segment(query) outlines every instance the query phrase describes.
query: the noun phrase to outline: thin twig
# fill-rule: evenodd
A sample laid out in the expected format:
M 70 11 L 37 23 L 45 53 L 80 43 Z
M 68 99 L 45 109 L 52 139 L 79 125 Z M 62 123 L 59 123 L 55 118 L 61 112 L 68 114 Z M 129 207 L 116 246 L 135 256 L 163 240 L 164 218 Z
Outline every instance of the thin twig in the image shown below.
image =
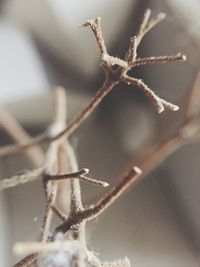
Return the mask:
M 133 63 L 134 66 L 138 66 L 150 64 L 163 64 L 171 62 L 178 62 L 185 61 L 186 59 L 185 55 L 182 55 L 181 53 L 177 53 L 179 54 L 168 56 L 151 57 L 138 59 Z
M 16 243 L 13 248 L 14 252 L 19 255 L 24 254 L 32 253 L 34 250 L 34 253 L 44 252 L 57 251 L 68 251 L 72 252 L 77 250 L 80 248 L 80 244 L 79 242 L 74 240 L 67 241 L 61 240 L 63 241 L 57 240 L 56 240 L 53 242 L 45 243 L 45 244 L 42 242 L 24 242 Z
M 139 45 L 139 44 L 141 41 L 144 35 L 145 30 L 147 26 L 147 24 L 149 20 L 151 14 L 151 10 L 149 9 L 147 9 L 144 14 L 142 18 L 139 26 L 138 29 L 137 33 L 136 33 L 138 45 Z
M 129 65 L 134 64 L 135 60 L 137 56 L 137 45 L 138 47 L 137 43 L 138 45 L 137 40 L 137 36 L 134 36 L 130 38 L 130 42 L 129 47 L 127 60 Z
M 0 190 L 2 190 L 22 184 L 33 181 L 39 178 L 42 174 L 45 168 L 45 166 L 42 166 L 42 167 L 35 169 L 31 171 L 25 171 L 21 174 L 15 175 L 9 178 L 5 178 L 0 180 Z
M 69 230 L 76 225 L 81 223 L 81 222 L 90 220 L 96 217 L 100 214 L 116 200 L 127 188 L 131 186 L 131 184 L 135 183 L 140 176 L 142 172 L 138 167 L 133 167 L 135 168 L 131 168 L 131 169 L 126 176 L 122 179 L 120 183 L 119 183 L 104 196 L 102 200 L 97 204 L 94 207 L 79 211 L 78 211 L 65 222 L 56 228 L 56 232 L 62 232 L 64 233 Z
M 54 205 L 52 205 L 51 208 L 53 211 L 63 222 L 67 220 L 68 217 Z
M 164 13 L 159 13 L 159 14 L 150 20 L 144 31 L 143 36 L 147 34 L 148 32 L 158 24 L 166 18 L 166 14 Z
M 162 13 L 160 13 L 155 17 L 150 20 L 151 10 L 147 9 L 146 12 L 145 12 L 139 28 L 136 37 L 137 35 L 138 45 L 139 45 L 144 36 L 153 28 L 159 23 L 166 18 L 166 14 Z
M 8 112 L 5 108 L 1 106 L 0 109 L 0 124 L 6 132 L 10 135 L 13 140 L 20 143 L 25 142 L 30 142 L 32 138 L 31 137 L 25 130 L 21 125 L 14 117 L 11 113 Z M 30 150 L 25 152 L 25 154 L 29 159 L 35 167 L 37 167 L 41 166 L 44 162 L 44 154 L 41 148 L 39 147 L 34 147 Z
M 27 267 L 31 265 L 36 261 L 38 253 L 32 253 L 25 257 L 17 263 L 12 266 L 14 267 Z
M 104 40 L 102 33 L 101 26 L 101 18 L 99 17 L 95 18 L 97 19 L 91 20 L 90 20 L 86 22 L 81 26 L 86 27 L 90 27 L 94 34 L 98 45 L 100 50 L 101 55 L 106 54 L 107 54 L 107 51 Z
M 42 228 L 42 232 L 41 239 L 43 243 L 45 243 L 48 237 L 49 232 L 48 230 L 50 227 L 49 212 L 51 208 L 53 201 L 54 203 L 56 192 L 51 192 L 49 196 L 47 196 L 46 206 L 45 210 L 45 214 L 43 220 Z
M 55 182 L 51 182 L 51 185 L 50 183 L 46 186 L 45 182 L 44 185 L 46 200 L 46 206 L 42 229 L 41 238 L 42 242 L 46 242 L 49 235 L 50 228 L 52 219 L 52 215 L 53 215 L 50 205 L 53 205 L 55 201 L 57 193 L 57 183 Z M 47 163 L 48 173 L 53 173 L 57 171 L 58 162 L 57 164 L 58 157 L 57 159 L 58 147 L 59 147 L 58 143 L 54 143 L 52 144 L 51 144 L 48 152 Z M 46 174 L 44 174 L 44 177 L 46 177 Z M 51 199 L 51 200 L 49 204 L 49 199 Z M 52 199 L 51 197 L 52 195 Z
M 92 184 L 94 185 L 106 187 L 110 185 L 106 182 L 99 180 L 94 179 L 87 176 L 85 176 L 89 173 L 89 169 L 88 169 L 85 168 L 73 173 L 62 174 L 54 175 L 46 175 L 45 180 L 45 182 L 52 181 L 63 180 L 76 178 Z
M 171 110 L 176 111 L 180 108 L 176 105 L 170 103 L 159 97 L 143 82 L 141 80 L 130 77 L 127 75 L 123 77 L 123 81 L 129 85 L 130 84 L 138 86 L 141 90 L 142 89 L 145 94 L 149 97 L 152 102 L 156 107 L 158 109 L 158 113 L 160 113 L 164 111 L 164 107 L 165 107 Z
M 12 144 L 4 146 L 0 148 L 0 157 L 2 157 L 4 156 L 18 153 L 19 151 L 21 152 L 34 146 L 43 144 L 51 142 L 50 141 L 50 140 L 46 134 L 46 133 L 33 138 L 29 141 L 28 141 L 21 143 Z
M 83 208 L 81 193 L 80 183 L 79 179 L 74 178 L 70 180 L 71 190 L 71 196 L 70 194 L 71 199 L 70 212 L 69 216 L 73 216 L 76 212 L 82 210 Z M 65 151 L 68 158 L 68 160 L 69 170 L 72 172 L 76 172 L 78 169 L 78 165 L 75 153 L 73 148 L 67 139 L 65 146 Z M 81 246 L 86 248 L 86 237 L 85 228 L 85 224 L 84 222 L 77 225 L 72 229 L 72 237 L 74 240 L 78 240 L 80 242 Z M 76 262 L 77 266 L 82 267 L 86 266 L 85 265 L 85 254 L 81 251 L 83 250 L 79 250 L 77 255 L 76 258 Z
M 65 142 L 65 139 L 60 139 L 55 142 L 50 144 L 47 155 L 46 163 L 47 165 L 46 170 L 43 176 L 47 203 L 46 212 L 45 212 L 42 236 L 41 238 L 44 243 L 48 239 L 53 213 L 51 207 L 55 203 L 58 189 L 58 185 L 56 181 L 52 181 L 47 184 L 46 185 L 45 180 L 47 175 L 53 175 L 61 171 L 62 154 L 61 149 L 62 151 L 62 143 Z M 66 108 L 65 93 L 63 88 L 59 87 L 55 90 L 54 97 L 54 108 L 55 112 L 54 117 L 54 122 L 51 126 L 49 130 L 52 134 L 56 134 L 66 126 Z M 49 199 L 51 200 L 49 203 Z

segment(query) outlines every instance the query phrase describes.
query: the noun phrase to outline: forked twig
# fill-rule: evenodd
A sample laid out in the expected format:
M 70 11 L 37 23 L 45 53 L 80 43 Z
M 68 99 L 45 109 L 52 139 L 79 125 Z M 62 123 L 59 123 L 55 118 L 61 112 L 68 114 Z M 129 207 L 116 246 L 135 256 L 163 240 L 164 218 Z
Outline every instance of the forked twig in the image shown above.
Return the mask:
M 86 221 L 93 219 L 101 213 L 115 201 L 116 201 L 121 194 L 132 184 L 136 183 L 137 180 L 140 176 L 142 172 L 141 171 L 138 167 L 133 167 L 129 172 L 121 181 L 119 184 L 118 184 L 113 188 L 93 207 L 86 209 L 78 210 L 74 213 L 69 216 L 66 221 L 66 218 L 57 208 L 53 207 L 52 208 L 55 213 L 63 220 L 65 220 L 64 223 L 59 226 L 55 229 L 55 233 L 61 232 L 64 233 L 72 229 L 77 225 L 81 225 L 80 224 L 84 226 Z M 29 266 L 29 261 L 28 263 L 27 259 L 31 258 L 32 262 L 37 258 L 38 254 L 36 253 L 32 253 L 23 259 L 15 265 L 12 267 L 25 267 Z M 84 257 L 85 259 L 85 255 L 83 255 Z
M 129 85 L 131 84 L 134 85 L 138 86 L 147 96 L 148 97 L 149 97 L 152 102 L 156 107 L 159 113 L 163 112 L 165 107 L 171 110 L 176 111 L 180 108 L 178 106 L 164 100 L 156 95 L 144 82 L 138 79 L 130 77 L 126 75 L 126 76 L 123 77 L 123 81 Z
M 158 14 L 154 19 L 150 19 L 151 11 L 147 10 L 145 13 L 141 23 L 135 36 L 130 40 L 130 44 L 128 52 L 128 58 L 124 60 L 113 57 L 108 55 L 102 33 L 100 21 L 99 17 L 93 20 L 88 21 L 82 26 L 87 26 L 92 29 L 98 44 L 100 52 L 100 57 L 106 74 L 106 78 L 104 83 L 93 98 L 88 104 L 83 111 L 70 122 L 67 127 L 58 133 L 53 135 L 42 135 L 35 138 L 30 142 L 18 145 L 12 145 L 6 146 L 0 149 L 0 156 L 4 156 L 10 154 L 16 153 L 37 144 L 50 143 L 59 139 L 64 136 L 68 136 L 71 134 L 87 119 L 97 106 L 104 98 L 119 82 L 123 82 L 127 79 L 132 79 L 126 74 L 130 69 L 138 65 L 143 65 L 157 63 L 162 63 L 182 61 L 186 61 L 186 56 L 181 54 L 180 53 L 174 56 L 157 57 L 144 59 L 137 59 L 137 49 L 139 45 L 145 34 L 146 34 L 161 21 L 166 17 L 163 13 Z M 159 99 L 159 103 L 157 97 L 155 99 L 153 93 L 147 95 L 151 95 L 151 99 L 157 104 L 158 112 L 162 112 L 165 107 L 174 111 L 178 109 L 176 105 L 174 105 L 160 98 Z M 138 79 L 138 85 L 141 89 L 145 91 L 144 88 L 148 88 L 150 90 L 147 85 L 142 85 Z M 113 68 L 114 65 L 117 66 L 117 70 Z
M 62 232 L 64 233 L 70 230 L 73 226 L 85 221 L 85 222 L 92 219 L 96 217 L 100 214 L 116 200 L 127 188 L 135 183 L 141 175 L 142 173 L 141 169 L 137 167 L 133 167 L 123 179 L 105 195 L 97 204 L 90 208 L 82 210 L 83 211 L 77 211 L 75 215 L 70 217 L 69 216 L 68 220 L 56 228 L 56 232 Z
M 154 18 L 150 19 L 151 14 L 151 10 L 149 9 L 147 9 L 144 14 L 137 32 L 136 34 L 138 42 L 138 46 L 139 45 L 144 36 L 153 28 L 159 23 L 163 20 L 165 19 L 166 15 L 165 13 L 160 13 L 156 16 Z

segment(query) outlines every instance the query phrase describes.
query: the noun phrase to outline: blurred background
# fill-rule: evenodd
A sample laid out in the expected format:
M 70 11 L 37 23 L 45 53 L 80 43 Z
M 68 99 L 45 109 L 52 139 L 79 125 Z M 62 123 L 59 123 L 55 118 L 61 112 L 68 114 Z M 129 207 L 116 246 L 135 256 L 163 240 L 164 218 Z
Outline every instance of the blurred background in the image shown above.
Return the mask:
M 0 101 L 22 124 L 32 136 L 45 131 L 53 117 L 52 100 L 51 94 L 57 84 L 66 87 L 68 99 L 69 119 L 81 110 L 95 93 L 103 81 L 104 75 L 99 63 L 98 52 L 93 34 L 88 30 L 77 27 L 86 20 L 98 16 L 102 17 L 102 28 L 108 50 L 112 55 L 123 58 L 128 46 L 130 36 L 134 34 L 145 8 L 151 8 L 153 15 L 164 11 L 168 17 L 146 36 L 139 49 L 139 56 L 154 56 L 175 54 L 180 51 L 186 54 L 188 59 L 186 63 L 182 63 L 139 67 L 131 74 L 140 77 L 160 96 L 177 104 L 185 91 L 191 87 L 200 63 L 200 0 L 142 0 L 84 0 L 67 1 L 63 0 L 0 0 Z M 140 183 L 134 190 L 130 190 L 97 220 L 88 225 L 88 247 L 99 253 L 101 260 L 110 260 L 129 256 L 132 266 L 149 267 L 187 266 L 194 267 L 199 266 L 200 238 L 200 166 L 199 162 L 200 145 L 196 144 L 183 147 L 168 158 Z M 158 115 L 151 103 L 138 88 L 133 88 L 120 84 L 101 104 L 93 114 L 70 139 L 76 152 L 80 167 L 87 167 L 95 177 L 107 180 L 112 184 L 128 163 L 137 156 L 136 152 L 140 146 L 151 134 L 153 130 L 169 113 Z M 12 244 L 18 241 L 38 240 L 44 208 L 44 199 L 40 181 L 7 190 L 0 193 L 0 266 L 10 266 L 16 259 L 12 252 Z M 22 155 L 1 158 L 0 163 L 1 178 L 7 177 L 23 169 L 31 168 L 27 158 Z M 85 203 L 103 193 L 91 187 L 83 185 L 83 194 Z M 12 142 L 3 128 L 0 133 L 1 146 Z M 175 114 L 177 124 L 181 117 L 181 110 Z M 169 125 L 165 125 L 166 133 L 171 123 L 168 119 Z

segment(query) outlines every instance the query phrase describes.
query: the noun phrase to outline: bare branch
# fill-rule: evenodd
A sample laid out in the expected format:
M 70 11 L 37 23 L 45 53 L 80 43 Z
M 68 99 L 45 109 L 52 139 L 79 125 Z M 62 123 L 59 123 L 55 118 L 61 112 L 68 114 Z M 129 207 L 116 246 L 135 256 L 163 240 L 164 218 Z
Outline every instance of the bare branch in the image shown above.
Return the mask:
M 192 142 L 196 140 L 198 140 L 200 132 L 200 116 L 196 116 L 196 117 L 191 118 L 185 122 L 179 130 L 180 137 L 181 137 L 187 141 L 185 142 Z
M 22 184 L 33 181 L 39 178 L 42 174 L 45 168 L 45 166 L 42 166 L 42 167 L 35 169 L 31 171 L 25 171 L 25 172 L 21 174 L 15 175 L 9 178 L 3 178 L 5 179 L 0 180 L 0 190 L 2 190 Z
M 130 65 L 134 63 L 137 56 L 137 36 L 134 36 L 130 38 L 130 42 L 129 47 L 127 59 L 129 65 Z
M 13 248 L 14 252 L 19 255 L 24 254 L 32 253 L 34 250 L 34 253 L 44 252 L 59 251 L 68 251 L 72 252 L 77 250 L 80 248 L 80 244 L 78 241 L 72 240 L 67 241 L 61 240 L 56 240 L 53 242 L 44 243 L 42 242 L 20 242 L 15 244 Z
M 21 143 L 24 142 L 28 142 L 33 139 L 31 137 L 16 119 L 12 115 L 12 114 L 7 111 L 4 107 L 0 107 L 0 124 L 3 128 L 11 137 L 11 138 L 17 142 Z M 41 166 L 44 162 L 44 154 L 41 148 L 39 147 L 35 147 L 30 150 L 25 152 L 25 154 L 30 160 L 35 167 Z
M 87 21 L 84 25 L 90 27 L 94 33 L 101 52 L 102 60 L 103 65 L 106 72 L 106 78 L 104 83 L 82 112 L 78 115 L 62 130 L 56 134 L 42 135 L 33 139 L 29 142 L 23 144 L 19 144 L 11 145 L 0 148 L 0 156 L 3 156 L 16 153 L 23 150 L 31 147 L 38 144 L 50 143 L 56 141 L 64 136 L 68 136 L 74 132 L 90 115 L 100 103 L 109 92 L 122 80 L 122 76 L 125 76 L 127 72 L 130 68 L 129 63 L 133 64 L 136 59 L 136 42 L 138 46 L 144 35 L 153 27 L 166 16 L 162 13 L 153 19 L 149 20 L 150 15 L 151 11 L 147 10 L 144 15 L 136 36 L 131 39 L 128 55 L 128 62 L 108 55 L 103 38 L 101 28 L 100 22 L 100 18 L 97 18 L 94 20 Z M 144 90 L 150 97 L 161 113 L 164 109 L 164 106 L 172 110 L 177 110 L 178 107 L 160 99 L 153 93 L 149 91 L 149 88 L 140 81 L 138 79 L 138 86 Z M 164 57 L 141 59 L 138 60 L 137 63 L 139 65 L 158 63 L 163 63 L 166 61 L 174 61 L 185 60 L 185 56 L 181 55 L 176 55 L 175 58 L 169 57 Z M 117 71 L 112 68 L 113 64 L 118 66 Z M 137 80 L 133 78 L 135 81 Z
M 131 184 L 135 183 L 140 176 L 141 176 L 142 172 L 138 167 L 133 167 L 128 173 L 121 181 L 118 185 L 111 189 L 111 191 L 106 194 L 100 202 L 93 207 L 91 208 L 86 209 L 82 211 L 79 211 L 68 219 L 68 220 L 56 228 L 56 232 L 62 232 L 64 233 L 71 229 L 74 226 L 84 221 L 87 221 L 92 219 L 96 217 L 100 214 L 116 200 L 127 188 L 131 186 Z
M 151 57 L 138 59 L 133 63 L 134 68 L 136 66 L 138 66 L 150 64 L 162 64 L 172 62 L 177 62 L 184 61 L 186 60 L 186 56 L 181 54 L 182 53 L 177 53 L 179 54 L 168 56 Z
M 166 18 L 166 14 L 164 13 L 159 13 L 159 14 L 150 20 L 144 31 L 143 36 L 147 34 L 148 32 L 158 24 Z
M 136 34 L 138 40 L 138 44 L 140 43 L 144 35 L 144 32 L 147 26 L 147 24 L 149 20 L 151 14 L 151 10 L 149 9 L 147 9 L 144 14 L 141 20 L 141 22 L 139 26 L 138 30 Z
M 43 134 L 33 139 L 29 142 L 20 144 L 13 144 L 5 146 L 1 148 L 0 149 L 0 157 L 7 155 L 14 154 L 29 148 L 35 145 L 52 142 L 57 140 L 66 135 L 68 136 L 78 128 L 90 115 L 104 98 L 113 88 L 118 82 L 111 79 L 105 81 L 103 85 L 82 112 L 72 120 L 66 128 L 58 133 L 58 134 L 50 136 L 46 136 L 46 134 Z
M 89 173 L 89 169 L 88 169 L 85 168 L 73 173 L 62 174 L 54 175 L 49 175 L 47 174 L 44 179 L 45 179 L 45 182 L 52 181 L 60 180 L 71 179 L 76 178 L 87 182 L 95 185 L 100 186 L 106 187 L 110 185 L 106 182 L 99 180 L 94 179 L 87 176 L 85 176 Z
M 85 210 L 84 213 L 85 213 L 84 216 L 88 219 L 86 220 L 92 219 L 99 215 L 100 214 L 114 202 L 119 198 L 122 194 L 126 190 L 137 181 L 137 180 L 142 174 L 142 170 L 139 168 L 135 166 L 134 166 L 122 180 L 109 192 L 103 198 L 98 204 L 91 208 Z
M 77 177 L 84 181 L 92 184 L 97 186 L 108 187 L 109 185 L 110 184 L 104 181 L 98 180 L 97 180 L 93 178 L 87 177 L 89 176 L 85 176 L 81 175 L 83 176 Z
M 102 33 L 101 26 L 101 18 L 99 17 L 95 18 L 97 19 L 89 20 L 82 25 L 83 27 L 87 26 L 88 27 L 92 29 L 90 30 L 92 30 L 94 34 L 102 56 L 105 54 L 107 54 L 107 52 L 104 40 Z
M 122 81 L 128 84 L 128 85 L 130 84 L 138 86 L 139 88 L 143 90 L 145 94 L 149 97 L 152 102 L 156 107 L 158 109 L 158 113 L 159 113 L 163 112 L 165 107 L 171 110 L 176 111 L 180 108 L 179 107 L 173 104 L 166 101 L 159 97 L 143 82 L 141 80 L 130 77 L 127 75 L 126 75 L 122 77 Z
M 107 54 L 102 57 L 102 61 L 103 63 L 107 63 L 109 66 L 109 70 L 106 72 L 111 74 L 113 73 L 111 67 L 115 65 L 122 68 L 123 69 L 127 69 L 128 65 L 128 63 L 126 61 L 116 57 L 111 56 Z
M 49 216 L 52 204 L 54 203 L 56 194 L 56 190 L 55 192 L 51 192 L 49 196 L 49 197 L 47 196 L 48 199 L 47 200 L 46 204 L 45 213 L 43 220 L 42 230 L 41 239 L 44 244 L 47 240 L 49 234 L 49 230 L 51 222 L 51 216 Z
M 51 140 L 45 135 L 47 134 L 42 134 L 38 136 L 33 138 L 29 141 L 28 141 L 21 143 L 7 145 L 0 148 L 0 157 L 6 156 L 9 155 L 18 153 L 19 151 L 21 152 L 36 145 L 40 145 L 46 143 L 47 143 Z
M 160 98 L 160 100 L 164 107 L 169 109 L 173 111 L 178 111 L 179 110 L 179 106 L 173 104 L 165 100 Z
M 58 186 L 57 182 L 52 181 L 47 184 L 45 182 L 46 173 L 52 175 L 61 171 L 62 165 L 61 163 L 63 155 L 61 152 L 62 148 L 62 144 L 66 140 L 62 138 L 50 144 L 49 148 L 47 153 L 46 162 L 47 167 L 43 177 L 44 178 L 44 182 L 46 198 L 47 203 L 46 206 L 46 210 L 43 222 L 43 231 L 41 236 L 42 242 L 46 242 L 49 235 L 50 228 L 53 214 L 51 207 L 55 203 L 57 195 L 58 190 Z M 66 113 L 67 115 L 66 108 L 65 91 L 62 87 L 58 87 L 54 93 L 54 112 L 55 110 L 54 121 L 50 127 L 49 132 L 54 135 L 55 135 L 65 128 L 66 124 L 66 118 L 67 120 Z
M 49 152 L 47 156 L 47 166 L 45 170 L 44 179 L 46 186 L 47 205 L 46 212 L 46 218 L 44 218 L 44 230 L 43 241 L 47 241 L 53 211 L 62 219 L 63 223 L 55 229 L 54 238 L 57 232 L 65 233 L 69 230 L 72 238 L 79 241 L 86 248 L 85 231 L 85 223 L 99 215 L 116 200 L 128 188 L 132 185 L 136 185 L 138 181 L 142 178 L 142 173 L 139 167 L 130 168 L 132 169 L 121 179 L 119 183 L 108 192 L 96 205 L 92 205 L 85 210 L 82 203 L 79 179 L 83 179 L 90 182 L 106 186 L 105 182 L 95 180 L 87 176 L 89 170 L 85 169 L 79 171 L 74 151 L 67 139 L 69 135 L 75 131 L 89 116 L 109 92 L 120 82 L 136 85 L 148 96 L 157 108 L 159 112 L 163 111 L 165 107 L 174 110 L 178 110 L 178 106 L 172 104 L 159 97 L 144 83 L 140 80 L 135 78 L 130 77 L 126 74 L 130 70 L 131 64 L 136 66 L 139 65 L 163 63 L 171 61 L 178 61 L 186 59 L 183 55 L 179 54 L 174 56 L 156 57 L 141 59 L 137 59 L 137 48 L 145 34 L 164 18 L 164 14 L 159 14 L 156 18 L 150 20 L 151 11 L 147 9 L 139 28 L 136 37 L 133 37 L 130 41 L 127 60 L 123 60 L 108 55 L 102 34 L 100 22 L 100 18 L 88 21 L 83 25 L 91 28 L 96 38 L 100 51 L 101 61 L 106 73 L 105 82 L 81 113 L 77 116 L 66 126 L 66 112 L 64 103 L 57 101 L 57 106 L 58 110 L 55 121 L 48 134 L 32 140 L 28 143 L 17 146 L 4 147 L 3 154 L 12 153 L 39 143 L 50 143 Z M 162 159 L 183 143 L 183 137 L 178 133 L 154 153 L 152 157 L 139 165 L 146 173 L 159 162 L 160 158 Z M 68 179 L 71 178 L 71 201 L 70 212 L 68 217 L 59 210 L 54 204 L 58 186 L 57 180 L 63 179 Z M 80 252 L 77 256 L 77 266 L 83 267 L 87 257 Z M 26 263 L 29 256 L 19 262 L 15 267 L 26 266 L 20 264 Z M 118 263 L 108 263 L 108 266 L 113 265 L 117 267 Z M 101 265 L 108 267 L 106 263 Z M 68 166 L 64 165 L 67 161 Z M 99 261 L 96 262 L 99 267 Z
M 79 178 L 81 176 L 85 175 L 89 173 L 89 169 L 85 168 L 84 168 L 80 170 L 79 171 L 65 174 L 58 174 L 54 175 L 50 174 L 46 174 L 45 180 L 47 181 L 45 182 L 59 180 L 64 179 Z
M 33 253 L 25 257 L 17 263 L 12 266 L 14 267 L 27 267 L 31 265 L 36 261 L 38 253 Z
M 108 262 L 110 261 L 107 261 L 102 263 L 102 267 L 130 267 L 131 265 L 129 259 L 126 257 L 123 259 L 112 261 Z
M 89 264 L 93 267 L 102 267 L 102 263 L 98 258 L 93 252 L 87 250 L 86 252 L 87 254 L 87 259 L 86 259 Z
M 77 210 L 82 210 L 83 206 L 82 204 L 81 193 L 80 183 L 78 179 L 74 178 L 70 180 L 70 187 L 71 191 L 70 198 L 71 203 L 70 204 L 70 216 L 74 214 Z M 66 159 L 67 166 L 67 171 L 70 172 L 77 172 L 78 170 L 78 166 L 75 154 L 73 148 L 70 144 L 67 138 L 65 138 L 65 141 L 62 145 L 63 152 Z M 85 225 L 84 221 L 82 224 L 75 226 L 72 232 L 72 237 L 74 240 L 78 240 L 83 247 L 86 247 Z M 85 265 L 85 256 L 80 249 L 77 254 L 75 258 L 76 260 L 76 265 L 80 267 L 84 267 Z M 81 172 L 86 173 L 89 171 L 86 169 Z M 66 95 L 64 95 L 64 99 L 66 100 Z M 60 161 L 60 168 L 62 165 Z M 61 167 L 60 171 L 61 173 L 62 168 Z M 59 138 L 57 141 L 59 142 Z
M 151 10 L 149 9 L 147 9 L 146 12 L 145 12 L 139 28 L 136 35 L 138 40 L 138 44 L 136 45 L 139 45 L 144 36 L 154 27 L 163 20 L 166 16 L 164 13 L 159 13 L 157 16 L 150 20 Z
M 67 134 L 68 136 L 78 128 L 90 115 L 95 109 L 98 105 L 104 98 L 113 88 L 118 82 L 119 81 L 114 81 L 110 79 L 108 80 L 106 80 L 102 87 L 99 90 L 94 97 L 82 112 L 75 118 L 73 120 L 64 130 L 57 135 L 51 138 L 52 140 L 53 141 L 58 139 L 64 135 Z
M 53 211 L 63 222 L 67 220 L 67 216 L 61 211 L 56 207 L 53 205 L 52 204 L 51 208 Z

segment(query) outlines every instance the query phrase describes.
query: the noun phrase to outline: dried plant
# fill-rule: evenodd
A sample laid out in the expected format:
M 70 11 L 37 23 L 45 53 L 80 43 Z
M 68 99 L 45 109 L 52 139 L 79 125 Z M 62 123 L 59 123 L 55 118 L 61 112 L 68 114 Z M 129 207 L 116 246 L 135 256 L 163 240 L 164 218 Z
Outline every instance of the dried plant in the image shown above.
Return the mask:
M 108 207 L 128 188 L 137 184 L 140 179 L 152 169 L 158 165 L 161 160 L 182 144 L 191 141 L 199 141 L 200 137 L 200 107 L 199 98 L 198 81 L 190 92 L 190 97 L 184 112 L 185 116 L 183 124 L 173 136 L 154 150 L 145 160 L 141 161 L 137 159 L 132 162 L 120 180 L 114 187 L 107 191 L 97 203 L 92 203 L 88 207 L 84 207 L 82 203 L 80 184 L 81 180 L 98 186 L 107 187 L 109 183 L 89 177 L 89 170 L 85 168 L 79 171 L 74 151 L 68 140 L 68 136 L 76 130 L 94 110 L 107 94 L 120 82 L 132 85 L 137 85 L 149 98 L 156 107 L 159 113 L 166 108 L 174 111 L 178 110 L 178 106 L 168 102 L 155 94 L 143 81 L 129 76 L 128 73 L 131 69 L 140 65 L 165 63 L 170 62 L 183 61 L 187 58 L 179 53 L 172 56 L 151 57 L 142 59 L 137 57 L 137 49 L 144 36 L 155 26 L 164 19 L 165 15 L 161 14 L 150 20 L 151 11 L 147 10 L 142 19 L 136 35 L 131 37 L 128 51 L 124 60 L 108 55 L 101 29 L 100 18 L 88 21 L 83 26 L 89 27 L 94 33 L 100 52 L 101 63 L 105 72 L 105 80 L 102 86 L 94 97 L 80 114 L 67 125 L 66 98 L 63 88 L 57 88 L 55 95 L 55 117 L 54 122 L 46 133 L 38 137 L 30 139 L 27 135 L 25 140 L 24 135 L 19 131 L 17 136 L 13 138 L 20 143 L 0 148 L 0 156 L 4 156 L 20 152 L 28 153 L 25 149 L 31 148 L 29 151 L 29 158 L 35 158 L 36 153 L 40 153 L 43 158 L 43 151 L 32 149 L 34 145 L 48 144 L 48 148 L 45 159 L 42 163 L 35 162 L 36 169 L 4 179 L 0 181 L 0 190 L 7 188 L 23 183 L 29 182 L 41 177 L 43 179 L 44 191 L 46 199 L 46 205 L 40 242 L 23 243 L 15 245 L 15 252 L 28 253 L 30 254 L 14 265 L 14 267 L 22 267 L 31 266 L 44 267 L 49 266 L 56 267 L 77 265 L 83 267 L 87 262 L 92 266 L 113 266 L 131 266 L 128 259 L 110 262 L 101 262 L 95 254 L 87 249 L 85 231 L 86 222 L 98 216 Z M 51 221 L 54 214 L 60 218 L 61 222 L 51 233 Z M 2 126 L 10 133 L 9 122 L 12 118 L 11 116 L 3 117 L 4 123 Z M 69 204 L 61 198 L 66 195 L 66 189 L 70 194 Z M 58 264 L 55 260 L 59 257 L 62 262 Z M 59 207 L 64 204 L 65 208 L 64 211 Z

